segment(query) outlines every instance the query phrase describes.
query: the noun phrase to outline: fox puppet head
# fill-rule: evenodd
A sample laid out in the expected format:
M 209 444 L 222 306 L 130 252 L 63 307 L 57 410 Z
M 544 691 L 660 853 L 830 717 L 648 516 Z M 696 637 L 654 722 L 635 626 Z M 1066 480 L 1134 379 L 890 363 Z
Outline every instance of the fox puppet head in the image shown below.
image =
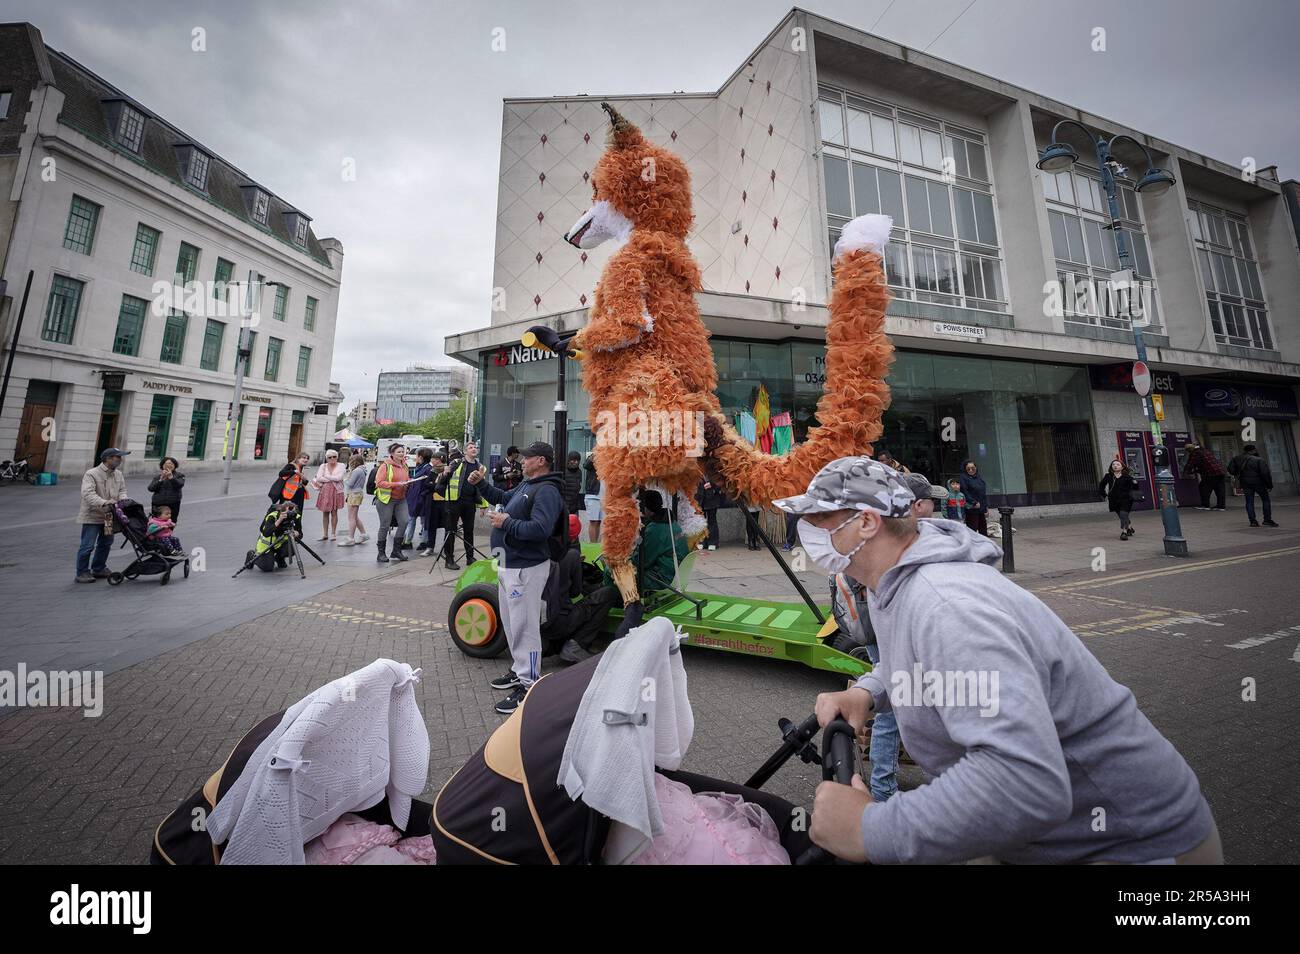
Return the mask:
M 646 140 L 641 131 L 608 103 L 601 103 L 611 122 L 607 148 L 592 174 L 593 204 L 563 237 L 576 248 L 590 249 L 608 240 L 626 241 L 633 229 L 663 232 L 683 240 L 692 223 L 690 176 L 685 164 L 676 155 Z

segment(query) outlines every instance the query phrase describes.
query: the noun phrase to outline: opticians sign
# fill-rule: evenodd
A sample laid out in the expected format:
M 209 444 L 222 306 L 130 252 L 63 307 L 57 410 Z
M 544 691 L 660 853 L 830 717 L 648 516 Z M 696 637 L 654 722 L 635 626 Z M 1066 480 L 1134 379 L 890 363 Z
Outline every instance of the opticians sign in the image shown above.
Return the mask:
M 1248 417 L 1264 420 L 1290 420 L 1300 417 L 1294 390 L 1285 387 L 1231 385 L 1224 383 L 1188 381 L 1187 388 L 1191 413 L 1195 417 L 1225 419 L 1237 419 Z

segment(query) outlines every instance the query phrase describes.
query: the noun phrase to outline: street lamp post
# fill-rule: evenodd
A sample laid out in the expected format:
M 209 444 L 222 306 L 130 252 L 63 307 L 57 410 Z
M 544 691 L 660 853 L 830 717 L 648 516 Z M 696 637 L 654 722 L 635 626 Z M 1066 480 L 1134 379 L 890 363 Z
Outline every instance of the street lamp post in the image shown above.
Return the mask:
M 242 314 L 237 345 L 233 399 L 227 414 L 225 447 L 223 454 L 223 472 L 222 495 L 228 496 L 231 477 L 231 465 L 239 437 L 239 409 L 241 403 L 246 362 L 251 358 L 250 335 L 254 317 L 260 314 L 261 292 L 262 287 L 279 286 L 278 282 L 257 283 L 255 279 L 255 272 L 250 268 L 246 296 L 246 314 Z M 258 309 L 254 311 L 254 290 L 257 286 L 257 299 Z
M 1083 131 L 1093 144 L 1105 191 L 1111 220 L 1108 227 L 1114 234 L 1121 271 L 1134 275 L 1128 241 L 1121 223 L 1118 190 L 1112 167 L 1117 164 L 1112 155 L 1112 146 L 1119 141 L 1127 141 L 1138 147 L 1146 158 L 1147 170 L 1135 186 L 1135 191 L 1154 197 L 1165 193 L 1176 181 L 1170 173 L 1156 167 L 1150 153 L 1144 145 L 1127 135 L 1119 135 L 1107 140 L 1076 121 L 1065 119 L 1053 126 L 1050 144 L 1042 150 L 1036 166 L 1041 170 L 1054 173 L 1070 169 L 1079 157 L 1073 146 L 1056 139 L 1063 125 L 1072 125 Z M 1188 546 L 1181 529 L 1173 476 L 1168 451 L 1164 446 L 1159 422 L 1156 417 L 1153 398 L 1149 389 L 1141 398 L 1152 437 L 1152 461 L 1164 531 L 1164 551 L 1167 556 L 1189 557 Z M 1128 295 L 1130 326 L 1138 361 L 1145 365 L 1148 360 L 1141 323 L 1133 320 L 1132 309 L 1133 290 L 1130 286 Z

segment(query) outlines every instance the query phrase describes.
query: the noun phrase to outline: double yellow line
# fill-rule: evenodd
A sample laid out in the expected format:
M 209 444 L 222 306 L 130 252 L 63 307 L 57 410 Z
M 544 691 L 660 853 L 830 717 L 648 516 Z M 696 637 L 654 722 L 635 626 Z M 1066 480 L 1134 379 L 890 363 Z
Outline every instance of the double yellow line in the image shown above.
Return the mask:
M 1300 545 L 1267 551 L 1173 566 L 1163 567 L 1107 576 L 1097 579 L 1087 579 L 1044 589 L 1038 592 L 1068 593 L 1136 582 L 1144 580 L 1219 567 L 1240 564 L 1291 554 L 1300 554 Z

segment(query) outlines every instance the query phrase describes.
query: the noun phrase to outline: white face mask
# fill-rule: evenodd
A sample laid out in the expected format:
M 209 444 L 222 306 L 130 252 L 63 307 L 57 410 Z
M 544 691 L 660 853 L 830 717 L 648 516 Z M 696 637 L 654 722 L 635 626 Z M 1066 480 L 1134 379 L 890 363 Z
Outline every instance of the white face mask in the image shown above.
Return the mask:
M 868 541 L 863 540 L 847 554 L 840 552 L 834 545 L 832 536 L 855 520 L 860 519 L 860 512 L 854 512 L 851 516 L 839 525 L 832 529 L 815 526 L 802 518 L 797 525 L 801 543 L 810 559 L 821 569 L 831 575 L 846 571 L 851 563 L 851 559 Z

